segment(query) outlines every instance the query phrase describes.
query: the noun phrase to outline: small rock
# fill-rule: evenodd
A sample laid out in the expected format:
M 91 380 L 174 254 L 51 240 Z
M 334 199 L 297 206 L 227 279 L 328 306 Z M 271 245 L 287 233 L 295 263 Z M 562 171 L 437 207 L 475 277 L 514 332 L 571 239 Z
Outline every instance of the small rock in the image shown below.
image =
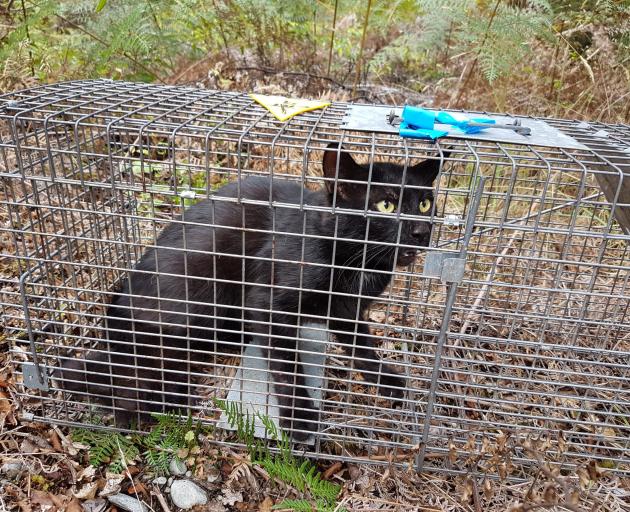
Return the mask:
M 188 470 L 189 471 L 186 471 L 185 475 L 188 479 L 189 478 L 192 476 L 192 471 Z
M 107 500 L 100 498 L 94 499 L 83 501 L 81 504 L 84 512 L 102 512 L 106 509 L 107 505 Z
M 170 491 L 171 498 L 175 506 L 184 509 L 189 509 L 197 505 L 205 505 L 208 500 L 207 496 L 204 490 L 190 480 L 177 480 L 172 483 Z
M 184 475 L 187 470 L 185 463 L 181 459 L 174 457 L 171 461 L 169 465 L 169 469 L 172 475 L 179 476 Z
M 166 484 L 167 482 L 167 478 L 163 476 L 162 476 L 155 478 L 153 481 L 153 483 L 159 486 L 162 486 Z
M 21 462 L 8 462 L 3 464 L 0 468 L 0 474 L 4 474 L 7 478 L 12 479 L 19 475 L 23 472 L 28 471 L 28 467 Z
M 136 498 L 123 494 L 117 494 L 108 497 L 107 499 L 118 508 L 125 510 L 129 512 L 148 512 L 148 508 Z

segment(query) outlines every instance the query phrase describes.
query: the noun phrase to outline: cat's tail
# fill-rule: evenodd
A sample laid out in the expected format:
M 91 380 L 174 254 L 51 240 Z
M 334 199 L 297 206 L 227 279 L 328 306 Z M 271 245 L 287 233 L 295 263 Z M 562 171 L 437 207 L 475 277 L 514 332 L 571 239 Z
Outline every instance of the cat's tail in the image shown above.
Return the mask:
M 116 425 L 122 428 L 127 427 L 133 422 L 137 424 L 149 420 L 151 413 L 161 413 L 171 410 L 182 410 L 187 408 L 190 395 L 188 376 L 183 376 L 180 369 L 183 365 L 169 348 L 150 346 L 151 342 L 155 344 L 155 336 L 145 336 L 148 332 L 136 331 L 134 340 L 127 322 L 120 319 L 110 320 L 108 339 L 103 341 L 96 349 L 90 351 L 83 357 L 68 357 L 60 358 L 60 367 L 55 377 L 61 388 L 70 393 L 77 402 L 100 405 L 113 412 Z
M 113 412 L 116 425 L 120 427 L 128 427 L 133 416 L 140 413 L 140 403 L 141 395 L 139 381 L 121 371 L 119 364 L 124 363 L 130 364 L 133 360 L 132 356 L 123 354 L 116 357 L 118 364 L 114 364 L 112 356 L 106 346 L 87 352 L 84 357 L 75 357 L 71 354 L 60 359 L 60 365 L 55 375 L 60 388 L 72 394 L 72 398 L 66 394 L 66 399 L 90 405 L 97 404 Z

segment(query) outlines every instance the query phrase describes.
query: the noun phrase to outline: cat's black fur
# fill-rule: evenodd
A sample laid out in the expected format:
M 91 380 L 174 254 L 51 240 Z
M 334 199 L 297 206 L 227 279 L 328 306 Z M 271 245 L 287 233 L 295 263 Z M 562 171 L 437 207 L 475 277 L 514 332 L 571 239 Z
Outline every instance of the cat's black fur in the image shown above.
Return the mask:
M 144 411 L 163 410 L 163 403 L 186 406 L 189 396 L 188 368 L 197 361 L 210 361 L 214 354 L 237 350 L 248 338 L 247 331 L 267 339 L 271 349 L 270 368 L 275 391 L 279 396 L 283 426 L 292 426 L 297 440 L 313 429 L 316 413 L 301 376 L 296 378 L 295 357 L 298 310 L 304 323 L 311 317 L 326 317 L 330 308 L 329 327 L 354 356 L 353 365 L 368 381 L 380 383 L 381 393 L 396 399 L 402 398 L 405 381 L 388 365 L 378 361 L 367 326 L 354 320 L 364 318 L 371 302 L 387 288 L 394 266 L 413 262 L 418 248 L 428 244 L 432 227 L 428 221 L 399 220 L 395 213 L 373 217 L 330 212 L 334 197 L 336 208 L 365 210 L 369 167 L 359 165 L 333 143 L 323 156 L 324 177 L 358 181 L 358 183 L 329 182 L 320 192 L 304 189 L 297 183 L 263 177 L 251 177 L 225 185 L 216 192 L 215 197 L 252 199 L 268 203 L 259 205 L 216 200 L 204 200 L 184 212 L 183 221 L 170 224 L 158 238 L 157 247 L 147 250 L 107 311 L 107 342 L 86 359 L 70 360 L 62 371 L 65 389 L 109 396 L 109 403 L 128 411 L 137 411 L 141 399 Z M 439 171 L 440 160 L 426 160 L 406 170 L 406 184 L 427 187 L 422 190 L 404 187 L 401 212 L 418 216 L 419 202 L 432 197 L 431 186 Z M 394 163 L 373 163 L 367 208 L 376 211 L 376 204 L 385 198 L 398 206 L 404 167 Z M 270 187 L 274 202 L 300 205 L 325 207 L 322 211 L 269 207 Z M 400 243 L 411 247 L 395 250 L 400 226 Z M 339 294 L 360 295 L 371 297 L 360 299 Z M 351 269 L 331 269 L 330 265 Z

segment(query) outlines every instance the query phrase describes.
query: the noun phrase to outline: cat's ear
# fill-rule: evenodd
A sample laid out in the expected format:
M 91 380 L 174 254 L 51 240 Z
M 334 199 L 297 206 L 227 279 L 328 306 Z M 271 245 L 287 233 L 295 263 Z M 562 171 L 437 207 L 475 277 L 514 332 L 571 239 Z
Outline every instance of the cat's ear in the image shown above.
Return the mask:
M 361 166 L 357 164 L 349 153 L 343 151 L 343 148 L 337 143 L 330 143 L 324 153 L 323 162 L 323 167 L 324 177 L 334 180 L 361 180 L 365 179 L 365 173 Z M 343 198 L 349 198 L 358 185 L 341 181 L 337 181 L 337 194 Z M 335 189 L 335 181 L 326 181 L 326 188 L 328 192 L 332 197 Z
M 438 175 L 445 162 L 445 159 L 449 157 L 451 151 L 443 151 L 441 157 L 442 158 L 431 159 L 425 160 L 417 164 L 411 168 L 412 172 L 417 173 L 425 183 L 433 183 Z

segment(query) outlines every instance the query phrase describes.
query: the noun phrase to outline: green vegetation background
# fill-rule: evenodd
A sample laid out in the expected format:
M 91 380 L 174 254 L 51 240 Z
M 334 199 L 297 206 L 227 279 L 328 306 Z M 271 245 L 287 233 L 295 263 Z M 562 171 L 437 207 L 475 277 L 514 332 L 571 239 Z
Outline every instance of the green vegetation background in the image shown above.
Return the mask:
M 485 110 L 630 123 L 630 0 L 621 0 L 93 0 L 1 0 L 0 5 L 0 89 L 6 91 L 46 82 L 97 77 L 170 83 L 200 83 L 211 88 L 272 90 L 312 96 L 387 102 L 396 101 Z

